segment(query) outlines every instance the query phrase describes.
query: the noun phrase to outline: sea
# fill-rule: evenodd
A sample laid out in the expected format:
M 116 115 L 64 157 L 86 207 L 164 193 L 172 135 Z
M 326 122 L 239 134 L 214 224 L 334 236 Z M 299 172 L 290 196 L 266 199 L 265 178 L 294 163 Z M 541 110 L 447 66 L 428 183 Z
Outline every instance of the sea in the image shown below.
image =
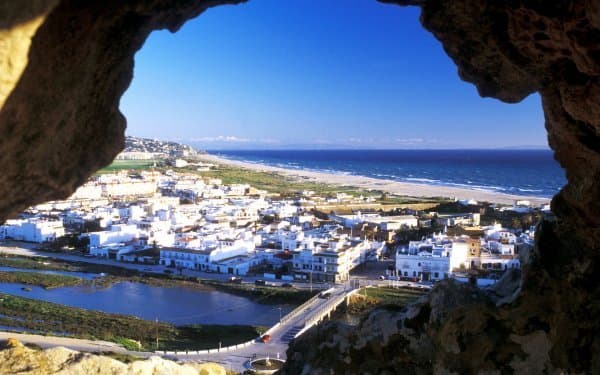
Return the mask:
M 424 184 L 449 186 L 519 195 L 549 198 L 556 194 L 566 183 L 564 171 L 554 159 L 551 150 L 516 150 L 512 149 L 478 150 L 466 150 L 219 150 L 207 151 L 211 154 L 229 159 L 285 168 L 364 176 L 381 179 Z

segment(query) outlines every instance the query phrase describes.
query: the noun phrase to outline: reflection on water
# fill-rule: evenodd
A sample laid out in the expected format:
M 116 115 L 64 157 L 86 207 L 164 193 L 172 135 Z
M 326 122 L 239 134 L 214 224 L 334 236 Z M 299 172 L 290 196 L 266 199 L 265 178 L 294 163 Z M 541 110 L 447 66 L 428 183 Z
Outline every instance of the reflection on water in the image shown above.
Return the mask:
M 31 291 L 22 290 L 23 284 L 0 283 L 0 292 L 82 308 L 107 312 L 131 315 L 150 320 L 157 319 L 178 325 L 191 324 L 238 324 L 271 326 L 279 320 L 279 305 L 265 305 L 254 302 L 247 298 L 218 291 L 210 291 L 185 288 L 172 288 L 151 286 L 143 284 L 130 282 L 121 282 L 106 288 L 97 288 L 92 285 L 86 285 L 46 290 L 40 287 L 30 286 Z M 281 305 L 283 316 L 292 310 L 294 306 L 290 305 Z

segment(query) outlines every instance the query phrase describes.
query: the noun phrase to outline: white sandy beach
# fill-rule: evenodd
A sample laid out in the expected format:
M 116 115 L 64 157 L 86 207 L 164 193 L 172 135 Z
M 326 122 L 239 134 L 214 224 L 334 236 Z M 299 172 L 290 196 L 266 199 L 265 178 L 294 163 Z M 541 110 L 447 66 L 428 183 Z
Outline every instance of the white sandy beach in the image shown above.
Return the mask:
M 347 186 L 352 186 L 363 189 L 379 190 L 398 195 L 414 197 L 446 197 L 460 199 L 473 199 L 478 201 L 512 205 L 517 200 L 528 200 L 534 205 L 540 205 L 550 203 L 550 198 L 504 194 L 496 192 L 455 187 L 410 183 L 359 176 L 301 170 L 294 170 L 246 162 L 225 159 L 213 155 L 205 154 L 200 157 L 205 161 L 210 163 L 236 166 L 258 171 L 276 172 L 302 181 L 306 181 Z

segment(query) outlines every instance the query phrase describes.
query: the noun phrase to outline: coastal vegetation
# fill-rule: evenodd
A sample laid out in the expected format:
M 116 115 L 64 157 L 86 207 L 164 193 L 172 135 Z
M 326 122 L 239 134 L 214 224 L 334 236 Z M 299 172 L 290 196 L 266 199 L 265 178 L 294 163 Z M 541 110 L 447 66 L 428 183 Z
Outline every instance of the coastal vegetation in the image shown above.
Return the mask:
M 138 275 L 139 271 L 111 265 L 91 263 L 76 261 L 69 261 L 44 257 L 33 257 L 1 254 L 0 257 L 0 266 L 24 269 L 39 270 L 47 270 L 71 272 L 104 273 L 119 276 L 125 276 L 125 277 Z
M 177 328 L 177 334 L 175 338 L 171 339 L 164 339 L 160 341 L 161 348 L 170 348 L 166 350 L 184 350 L 192 348 L 197 350 L 218 348 L 220 344 L 222 348 L 224 347 L 243 343 L 255 339 L 268 329 L 268 327 L 259 326 L 237 325 L 200 325 L 196 324 L 194 325 L 182 326 Z
M 248 184 L 257 189 L 284 195 L 292 195 L 303 190 L 312 191 L 317 195 L 325 196 L 343 192 L 355 196 L 371 196 L 370 193 L 364 190 L 359 190 L 354 187 L 321 183 L 308 180 L 300 181 L 296 178 L 285 176 L 276 172 L 260 171 L 227 165 L 221 165 L 208 171 L 196 172 L 204 177 L 221 179 L 224 184 Z M 193 170 L 186 170 L 186 172 L 194 172 Z
M 225 184 L 248 184 L 254 188 L 274 194 L 278 194 L 282 197 L 289 198 L 297 196 L 300 191 L 312 191 L 315 196 L 326 197 L 334 197 L 340 192 L 356 198 L 361 197 L 374 199 L 368 204 L 374 209 L 385 209 L 389 206 L 417 203 L 437 203 L 446 201 L 449 199 L 437 197 L 431 198 L 400 196 L 377 190 L 358 188 L 354 186 L 326 183 L 317 182 L 305 177 L 296 177 L 286 176 L 278 172 L 262 171 L 223 164 L 206 171 L 199 172 L 191 168 L 183 168 L 185 172 L 199 175 L 203 177 L 220 179 Z M 356 208 L 356 203 L 350 206 Z M 345 209 L 342 204 L 339 209 Z
M 265 327 L 244 326 L 198 325 L 177 327 L 173 325 L 161 322 L 149 321 L 130 316 L 69 307 L 63 305 L 0 293 L 0 325 L 17 329 L 40 333 L 64 335 L 81 338 L 112 341 L 123 345 L 132 350 L 156 350 L 156 343 L 158 337 L 158 349 L 163 350 L 198 350 L 218 347 L 220 341 L 223 346 L 244 342 L 257 337 L 259 331 L 264 331 Z
M 82 271 L 79 267 L 71 263 L 64 262 L 59 260 L 55 260 L 44 257 L 30 257 L 13 255 L 1 254 L 0 257 L 0 266 L 15 268 L 37 270 L 48 270 L 72 272 Z
M 523 212 L 519 212 L 511 210 L 498 210 L 492 205 L 488 203 L 481 203 L 470 205 L 466 205 L 450 200 L 444 202 L 440 202 L 437 206 L 427 210 L 428 211 L 444 214 L 471 213 L 476 213 L 480 214 L 480 225 L 484 226 L 498 223 L 507 228 L 511 228 L 517 230 L 528 230 L 530 226 L 535 225 L 543 219 L 545 215 L 541 210 L 534 210 Z
M 349 306 L 346 308 L 346 312 L 352 315 L 363 315 L 376 308 L 383 308 L 396 310 L 400 309 L 413 302 L 425 293 L 424 289 L 408 288 L 378 287 L 373 288 L 364 288 L 358 293 L 351 297 Z
M 274 286 L 258 286 L 247 284 L 237 284 L 227 283 L 211 280 L 201 280 L 202 284 L 211 286 L 217 289 L 230 293 L 247 297 L 256 302 L 268 304 L 300 304 L 306 301 L 319 292 L 317 290 L 311 291 L 303 289 L 291 288 L 285 288 Z
M 9 271 L 11 272 L 0 271 L 0 283 L 16 283 L 39 286 L 48 289 L 69 286 L 73 286 L 81 284 L 83 280 L 77 277 L 63 275 L 39 273 L 40 272 L 31 272 Z

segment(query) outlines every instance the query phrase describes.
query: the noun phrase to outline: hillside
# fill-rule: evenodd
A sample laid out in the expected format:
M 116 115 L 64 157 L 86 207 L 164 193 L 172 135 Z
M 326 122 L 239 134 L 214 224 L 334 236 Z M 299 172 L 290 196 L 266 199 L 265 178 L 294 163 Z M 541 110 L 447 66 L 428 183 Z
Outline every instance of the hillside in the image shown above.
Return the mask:
M 164 154 L 165 157 L 184 157 L 195 156 L 201 153 L 190 146 L 175 142 L 169 141 L 164 141 L 138 137 L 126 136 L 124 152 L 133 152 L 156 153 Z

